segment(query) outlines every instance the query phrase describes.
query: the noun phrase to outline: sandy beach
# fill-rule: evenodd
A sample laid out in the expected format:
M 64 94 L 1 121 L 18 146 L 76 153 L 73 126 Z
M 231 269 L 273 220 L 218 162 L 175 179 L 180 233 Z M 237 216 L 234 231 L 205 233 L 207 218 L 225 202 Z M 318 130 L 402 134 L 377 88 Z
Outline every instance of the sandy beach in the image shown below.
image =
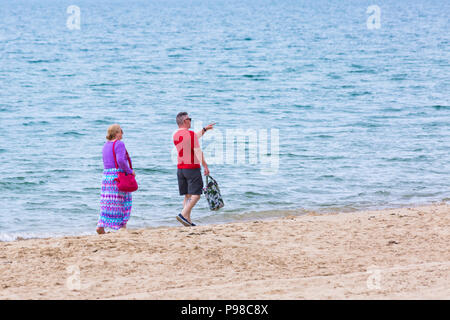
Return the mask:
M 431 205 L 386 210 L 320 214 L 312 212 L 306 215 L 292 215 L 279 219 L 200 226 L 192 228 L 178 227 L 128 230 L 102 235 L 26 240 L 0 243 L 0 299 L 450 299 L 450 204 L 440 203 Z

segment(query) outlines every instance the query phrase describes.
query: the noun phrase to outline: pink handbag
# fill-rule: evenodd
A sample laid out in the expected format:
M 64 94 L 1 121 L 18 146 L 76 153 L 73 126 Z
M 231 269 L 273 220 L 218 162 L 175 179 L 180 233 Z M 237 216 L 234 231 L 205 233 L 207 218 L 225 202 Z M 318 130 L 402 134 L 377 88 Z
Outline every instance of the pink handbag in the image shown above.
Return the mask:
M 130 174 L 126 174 L 125 172 L 118 172 L 118 178 L 117 178 L 113 180 L 117 182 L 117 185 L 119 190 L 125 192 L 133 192 L 137 190 L 138 189 L 138 185 L 134 175 Z M 115 144 L 117 140 L 113 143 L 113 152 L 116 168 L 119 169 L 118 164 L 116 158 L 115 149 Z M 127 151 L 126 150 L 126 154 L 129 165 L 132 170 L 132 166 L 130 158 Z

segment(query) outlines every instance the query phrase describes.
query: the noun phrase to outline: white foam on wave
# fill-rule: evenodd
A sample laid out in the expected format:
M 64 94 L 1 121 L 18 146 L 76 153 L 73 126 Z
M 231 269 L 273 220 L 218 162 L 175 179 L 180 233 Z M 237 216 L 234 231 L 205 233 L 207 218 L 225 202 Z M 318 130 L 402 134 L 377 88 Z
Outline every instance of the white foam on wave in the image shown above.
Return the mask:
M 9 242 L 18 240 L 35 239 L 40 239 L 53 238 L 69 236 L 82 236 L 95 234 L 91 232 L 82 232 L 70 234 L 56 233 L 38 233 L 28 232 L 10 233 L 0 232 L 0 242 Z

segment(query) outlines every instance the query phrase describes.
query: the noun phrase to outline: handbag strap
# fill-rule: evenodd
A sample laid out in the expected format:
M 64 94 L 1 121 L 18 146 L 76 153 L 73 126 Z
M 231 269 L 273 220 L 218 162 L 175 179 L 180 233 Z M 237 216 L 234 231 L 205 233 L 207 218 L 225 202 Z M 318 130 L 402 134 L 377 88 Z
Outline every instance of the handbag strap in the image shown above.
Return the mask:
M 206 183 L 208 186 L 209 180 L 208 182 L 209 178 L 212 182 L 213 181 L 214 184 L 216 184 L 218 183 L 214 180 L 216 179 L 214 179 L 209 175 L 207 175 L 206 178 Z
M 126 149 L 126 154 L 130 169 L 133 169 L 130 157 Z
M 115 149 L 115 145 L 118 140 L 114 141 L 112 149 L 115 163 L 116 169 L 119 169 L 116 157 Z M 130 158 L 128 153 L 126 150 L 126 153 L 127 159 L 131 170 L 132 168 L 133 170 Z

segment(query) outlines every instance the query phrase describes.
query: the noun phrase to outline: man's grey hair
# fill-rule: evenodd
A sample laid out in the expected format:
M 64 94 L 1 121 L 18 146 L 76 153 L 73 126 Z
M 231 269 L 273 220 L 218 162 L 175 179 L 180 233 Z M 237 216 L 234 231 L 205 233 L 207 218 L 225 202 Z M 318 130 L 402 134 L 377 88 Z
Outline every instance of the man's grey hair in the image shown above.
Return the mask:
M 187 118 L 188 114 L 187 112 L 179 112 L 176 118 L 176 123 L 177 121 L 178 126 L 182 125 L 184 120 Z

